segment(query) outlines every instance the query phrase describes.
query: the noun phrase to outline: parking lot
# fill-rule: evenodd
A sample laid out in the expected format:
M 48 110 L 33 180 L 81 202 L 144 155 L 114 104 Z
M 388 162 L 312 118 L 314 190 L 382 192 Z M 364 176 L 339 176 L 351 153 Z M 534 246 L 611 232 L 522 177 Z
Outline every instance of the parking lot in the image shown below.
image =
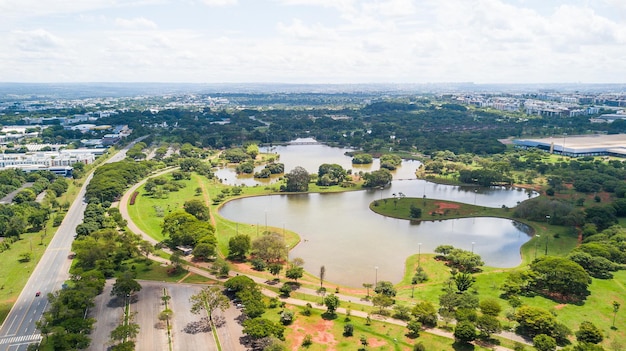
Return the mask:
M 164 289 L 170 297 L 168 304 L 173 313 L 170 321 L 171 327 L 172 349 L 177 351 L 192 350 L 202 350 L 217 351 L 217 346 L 213 334 L 206 326 L 206 313 L 195 315 L 190 312 L 191 304 L 189 300 L 190 296 L 200 291 L 204 285 L 170 283 L 149 281 L 139 281 L 143 289 L 132 298 L 131 311 L 135 314 L 134 320 L 140 327 L 140 331 L 136 341 L 136 350 L 168 350 L 167 330 L 164 322 L 159 320 L 159 314 L 166 308 L 162 298 Z M 97 351 L 106 350 L 111 345 L 109 337 L 111 331 L 121 323 L 124 310 L 115 297 L 110 296 L 111 287 L 114 281 L 108 281 L 104 292 L 96 298 L 96 306 L 90 311 L 90 315 L 97 319 L 92 336 L 92 343 L 88 350 Z M 242 351 L 247 349 L 239 343 L 242 335 L 242 327 L 236 319 L 240 316 L 241 310 L 236 308 L 231 304 L 230 308 L 223 312 L 218 310 L 214 312 L 213 318 L 218 326 L 216 330 L 223 351 Z

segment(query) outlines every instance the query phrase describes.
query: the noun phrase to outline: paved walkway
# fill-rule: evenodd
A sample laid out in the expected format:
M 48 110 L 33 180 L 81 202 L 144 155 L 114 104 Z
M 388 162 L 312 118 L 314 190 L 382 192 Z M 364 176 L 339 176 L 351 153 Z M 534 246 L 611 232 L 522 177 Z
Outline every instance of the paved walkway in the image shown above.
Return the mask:
M 157 244 L 157 241 L 144 232 L 133 222 L 128 213 L 127 205 L 132 194 L 135 191 L 146 182 L 148 177 L 133 186 L 125 193 L 118 204 L 119 209 L 122 216 L 127 222 L 128 228 L 133 232 L 142 236 L 143 239 L 153 244 Z M 188 271 L 198 275 L 217 280 L 221 280 L 203 269 L 196 266 L 192 263 L 186 266 Z M 364 301 L 358 297 L 341 294 L 335 294 L 341 301 L 358 303 L 359 304 L 372 306 L 371 301 Z M 437 328 L 426 328 L 424 332 L 444 337 L 454 339 L 453 333 Z M 517 334 L 509 332 L 501 332 L 499 336 L 528 345 L 532 345 L 530 343 Z M 372 314 L 370 318 L 384 321 L 388 323 L 404 326 L 406 326 L 406 322 L 404 321 Z M 290 297 L 286 298 L 280 297 L 282 301 L 292 305 L 303 306 L 310 302 Z M 269 281 L 265 278 L 243 273 L 238 273 L 249 277 L 262 287 L 267 286 Z M 313 289 L 301 287 L 296 291 L 309 295 L 316 295 L 317 291 Z M 150 255 L 149 258 L 163 264 L 169 264 L 170 261 L 158 256 Z M 369 314 L 363 311 L 351 310 L 350 314 L 359 317 L 366 318 Z M 272 297 L 279 297 L 278 294 L 266 288 L 262 288 L 262 292 L 267 296 Z M 492 347 L 492 350 L 501 351 L 512 351 L 511 349 L 496 345 Z M 174 169 L 167 169 L 149 177 L 158 176 L 172 171 Z M 346 314 L 346 307 L 338 307 L 337 312 L 341 314 Z M 326 308 L 317 304 L 312 304 L 314 308 L 323 310 Z

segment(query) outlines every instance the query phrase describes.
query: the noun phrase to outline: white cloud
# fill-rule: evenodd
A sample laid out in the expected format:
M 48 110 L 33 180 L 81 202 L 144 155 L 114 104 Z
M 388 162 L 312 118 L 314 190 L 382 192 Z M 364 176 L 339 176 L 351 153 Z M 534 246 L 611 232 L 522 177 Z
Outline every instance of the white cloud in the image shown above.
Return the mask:
M 120 28 L 129 29 L 156 29 L 157 27 L 156 23 L 147 19 L 143 17 L 140 17 L 131 19 L 117 18 L 115 20 L 115 25 Z
M 213 7 L 233 6 L 238 4 L 238 0 L 201 0 L 205 5 Z
M 38 30 L 26 31 L 16 31 L 12 32 L 14 39 L 15 45 L 22 50 L 27 51 L 47 51 L 53 49 L 59 48 L 63 46 L 63 40 L 47 31 L 42 29 L 36 29 Z

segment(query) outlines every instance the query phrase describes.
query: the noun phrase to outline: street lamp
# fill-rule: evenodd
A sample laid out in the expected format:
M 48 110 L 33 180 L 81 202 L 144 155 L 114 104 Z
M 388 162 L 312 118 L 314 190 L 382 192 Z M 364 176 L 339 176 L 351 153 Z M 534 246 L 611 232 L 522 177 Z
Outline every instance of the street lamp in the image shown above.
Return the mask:
M 536 260 L 537 256 L 537 249 L 540 236 L 540 235 L 539 236 L 538 234 L 534 236 L 538 239 L 537 240 L 535 244 L 535 252 L 534 257 Z
M 562 155 L 565 156 L 565 139 L 567 135 L 567 133 L 563 133 L 563 140 L 562 151 Z
M 548 244 L 549 236 L 546 235 L 545 240 L 545 253 L 544 253 L 547 257 L 548 251 Z
M 375 285 L 374 285 L 376 288 L 377 284 L 377 278 L 378 266 L 375 266 Z
M 476 206 L 477 195 L 478 189 L 474 189 L 475 196 L 474 201 L 474 205 Z
M 421 247 L 422 243 L 420 243 L 422 242 L 418 243 L 418 267 L 420 267 L 421 259 Z

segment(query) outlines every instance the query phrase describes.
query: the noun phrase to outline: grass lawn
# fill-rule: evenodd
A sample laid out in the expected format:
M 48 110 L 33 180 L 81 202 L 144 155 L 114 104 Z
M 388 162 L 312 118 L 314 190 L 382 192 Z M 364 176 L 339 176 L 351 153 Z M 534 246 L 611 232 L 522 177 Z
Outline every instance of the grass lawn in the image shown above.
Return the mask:
M 419 342 L 423 343 L 427 350 L 489 350 L 489 348 L 477 347 L 470 345 L 462 345 L 456 344 L 450 339 L 422 332 L 418 338 L 410 338 L 405 335 L 408 331 L 405 327 L 386 323 L 373 319 L 368 326 L 365 319 L 352 316 L 346 322 L 346 315 L 339 314 L 333 319 L 325 319 L 322 315 L 323 311 L 313 310 L 310 316 L 301 315 L 302 308 L 293 306 L 286 306 L 295 313 L 295 321 L 285 329 L 285 338 L 289 349 L 295 349 L 315 351 L 332 350 L 356 350 L 362 347 L 361 336 L 368 342 L 367 350 L 390 350 L 407 351 L 412 350 L 413 345 Z M 278 321 L 281 309 L 268 309 L 264 317 L 273 320 Z M 354 328 L 353 336 L 344 335 L 344 326 L 348 323 L 352 324 Z M 313 343 L 308 349 L 301 345 L 306 335 L 310 335 Z
M 30 275 L 43 255 L 47 246 L 52 239 L 57 227 L 52 227 L 52 214 L 46 230 L 42 230 L 38 232 L 26 233 L 20 236 L 21 239 L 12 244 L 9 249 L 0 253 L 0 259 L 2 262 L 2 275 L 0 278 L 0 323 L 4 320 L 30 277 Z M 29 262 L 20 262 L 21 255 L 28 253 L 31 255 Z

